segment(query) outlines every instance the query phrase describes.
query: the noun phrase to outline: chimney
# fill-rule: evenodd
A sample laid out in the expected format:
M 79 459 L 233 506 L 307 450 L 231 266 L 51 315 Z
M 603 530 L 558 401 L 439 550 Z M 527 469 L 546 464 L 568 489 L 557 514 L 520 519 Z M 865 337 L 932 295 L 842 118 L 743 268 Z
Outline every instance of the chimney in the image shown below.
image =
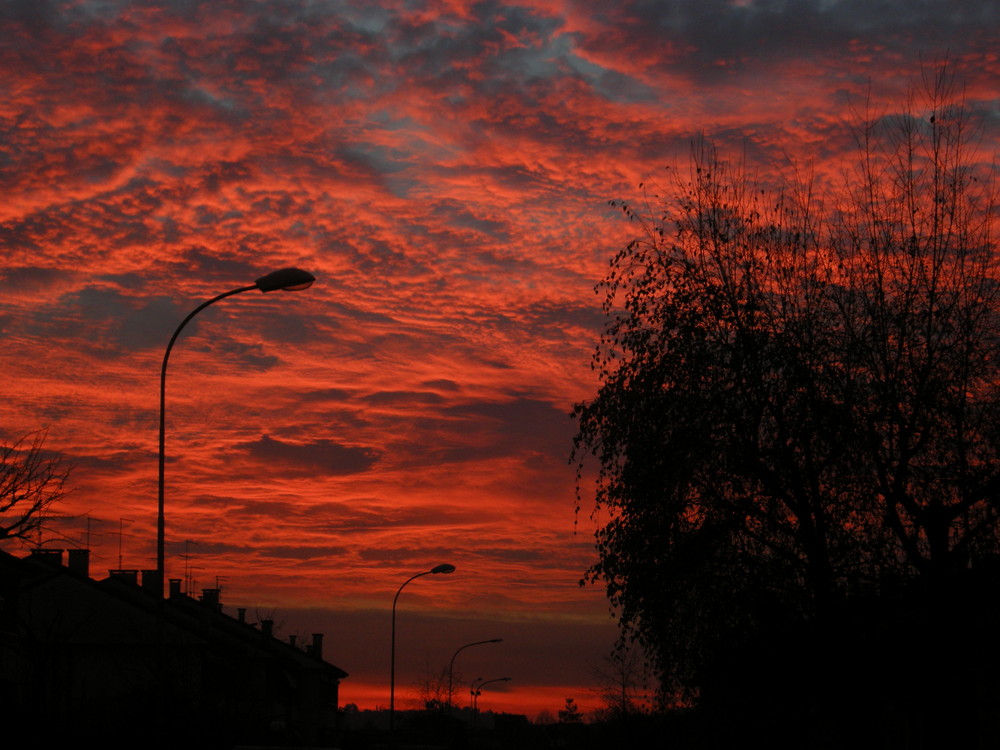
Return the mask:
M 134 585 L 138 584 L 138 570 L 112 569 L 109 572 L 109 578 Z
M 217 610 L 221 610 L 220 595 L 221 590 L 217 588 L 211 589 L 203 589 L 202 591 L 201 602 L 207 606 L 209 606 Z
M 158 597 L 162 597 L 162 581 L 158 570 L 142 570 L 142 589 Z
M 296 647 L 297 635 L 295 634 L 290 634 L 289 637 L 289 643 L 293 648 Z
M 237 609 L 238 616 L 238 620 L 241 624 L 245 624 L 246 620 L 246 613 L 247 609 L 244 607 L 242 607 Z
M 260 621 L 261 631 L 265 636 L 272 637 L 273 635 L 273 620 L 265 619 Z
M 68 552 L 68 569 L 75 574 L 85 578 L 89 578 L 89 565 L 90 549 L 70 549 Z
M 323 633 L 314 633 L 312 636 L 312 644 L 307 648 L 307 653 L 318 659 L 323 659 Z
M 39 548 L 31 551 L 28 559 L 36 561 L 45 565 L 58 568 L 62 566 L 62 549 L 47 549 Z
M 172 599 L 179 598 L 183 595 L 181 589 L 182 579 L 169 579 L 168 583 L 169 585 L 169 598 Z

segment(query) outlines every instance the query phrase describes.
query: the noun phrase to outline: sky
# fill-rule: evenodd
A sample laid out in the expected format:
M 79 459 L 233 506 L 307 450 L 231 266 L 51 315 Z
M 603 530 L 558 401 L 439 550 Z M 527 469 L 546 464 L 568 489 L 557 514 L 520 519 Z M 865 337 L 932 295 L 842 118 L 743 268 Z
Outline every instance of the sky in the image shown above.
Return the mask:
M 0 19 L 0 440 L 46 429 L 48 447 L 74 464 L 67 497 L 42 540 L 46 547 L 91 547 L 93 571 L 155 568 L 159 371 L 169 335 L 197 304 L 281 267 L 302 267 L 318 278 L 307 292 L 240 293 L 200 312 L 174 345 L 167 379 L 166 498 L 167 575 L 199 589 L 220 586 L 227 611 L 248 607 L 248 620 L 274 619 L 282 636 L 325 632 L 325 658 L 348 672 L 340 700 L 367 708 L 388 705 L 391 602 L 406 579 L 447 561 L 454 574 L 421 576 L 405 586 L 397 605 L 397 705 L 408 705 L 466 642 L 504 638 L 463 651 L 455 663 L 456 703 L 464 706 L 472 679 L 512 678 L 484 689 L 480 709 L 554 714 L 570 696 L 584 709 L 598 707 L 596 670 L 611 651 L 617 632 L 603 589 L 578 583 L 596 556 L 585 476 L 581 513 L 576 513 L 572 407 L 597 391 L 590 359 L 604 320 L 594 288 L 609 260 L 636 232 L 607 201 L 639 201 L 702 133 L 769 170 L 805 165 L 820 175 L 836 175 L 853 147 L 851 119 L 871 102 L 892 111 L 928 67 L 947 59 L 991 149 L 1000 119 L 1000 5 L 980 0 L 633 0 L 447 1 L 249 0 L 1 0 Z

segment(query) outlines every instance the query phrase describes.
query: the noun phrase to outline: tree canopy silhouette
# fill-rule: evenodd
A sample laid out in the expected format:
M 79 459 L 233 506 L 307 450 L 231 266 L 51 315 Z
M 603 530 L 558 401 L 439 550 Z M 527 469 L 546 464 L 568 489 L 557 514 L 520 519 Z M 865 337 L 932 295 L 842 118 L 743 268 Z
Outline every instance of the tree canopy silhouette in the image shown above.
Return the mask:
M 877 597 L 916 583 L 934 589 L 1000 551 L 1000 299 L 997 286 L 995 172 L 976 151 L 968 112 L 941 68 L 901 115 L 859 118 L 856 156 L 843 189 L 822 191 L 808 179 L 772 188 L 757 179 L 746 161 L 728 160 L 709 141 L 696 142 L 687 174 L 676 174 L 670 191 L 642 208 L 615 202 L 643 231 L 615 256 L 599 288 L 609 320 L 593 359 L 601 382 L 596 398 L 575 407 L 579 425 L 573 457 L 581 468 L 592 454 L 599 463 L 595 506 L 606 520 L 596 533 L 599 558 L 584 579 L 604 583 L 626 634 L 641 641 L 667 691 L 696 692 L 724 653 L 781 623 L 818 622 L 853 599 Z

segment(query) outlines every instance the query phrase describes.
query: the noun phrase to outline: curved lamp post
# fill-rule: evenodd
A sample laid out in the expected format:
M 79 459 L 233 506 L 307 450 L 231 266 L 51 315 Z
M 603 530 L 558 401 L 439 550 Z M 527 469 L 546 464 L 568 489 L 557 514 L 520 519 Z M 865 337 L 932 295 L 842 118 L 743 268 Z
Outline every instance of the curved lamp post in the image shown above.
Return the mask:
M 482 681 L 476 686 L 473 687 L 472 692 L 473 705 L 472 707 L 473 715 L 478 709 L 478 697 L 481 693 L 482 688 L 486 685 L 497 682 L 507 682 L 511 681 L 512 677 L 503 677 Z M 475 685 L 478 680 L 472 684 Z M 479 678 L 480 681 L 483 678 Z
M 393 601 L 392 610 L 391 662 L 390 687 L 390 736 L 393 737 L 394 723 L 394 696 L 395 674 L 395 657 L 396 605 L 401 592 L 406 585 L 417 578 L 431 574 L 452 574 L 456 569 L 454 565 L 445 563 L 438 565 L 431 569 L 412 576 L 403 583 L 397 591 Z
M 453 667 L 456 658 L 461 651 L 472 646 L 502 642 L 503 638 L 495 638 L 493 639 L 478 641 L 466 644 L 455 651 L 450 661 L 449 668 L 449 675 L 448 692 L 447 707 L 449 714 L 452 706 L 453 688 Z
M 165 352 L 161 368 L 160 385 L 159 440 L 158 507 L 157 534 L 157 570 L 159 594 L 162 599 L 165 576 L 165 521 L 164 498 L 165 442 L 165 388 L 167 368 L 169 356 L 177 337 L 189 321 L 199 312 L 210 305 L 229 296 L 257 289 L 264 293 L 277 290 L 290 291 L 304 290 L 311 286 L 316 279 L 312 274 L 297 268 L 285 268 L 268 274 L 256 280 L 254 284 L 234 289 L 219 295 L 203 303 L 193 310 L 179 325 L 170 339 Z

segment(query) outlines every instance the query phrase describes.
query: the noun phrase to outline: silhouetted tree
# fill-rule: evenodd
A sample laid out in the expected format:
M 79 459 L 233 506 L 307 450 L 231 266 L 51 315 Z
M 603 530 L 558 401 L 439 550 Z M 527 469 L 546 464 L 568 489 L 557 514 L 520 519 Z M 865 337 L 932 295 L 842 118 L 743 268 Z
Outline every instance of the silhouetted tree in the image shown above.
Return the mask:
M 567 697 L 564 708 L 559 710 L 558 715 L 560 723 L 567 724 L 571 724 L 582 723 L 583 718 L 574 699 Z
M 448 704 L 449 671 L 447 665 L 435 670 L 428 664 L 426 664 L 423 678 L 416 684 L 416 705 L 424 710 L 443 711 Z
M 65 484 L 70 471 L 60 456 L 44 450 L 46 431 L 37 431 L 12 442 L 0 442 L 0 541 L 14 539 L 26 541 L 42 527 L 53 505 L 60 501 L 65 495 Z
M 597 693 L 603 704 L 602 708 L 595 712 L 595 719 L 602 721 L 614 721 L 645 712 L 649 707 L 645 692 L 646 684 L 646 671 L 641 657 L 636 647 L 632 645 L 617 649 L 604 659 L 601 664 L 592 668 L 592 674 L 598 686 Z
M 590 454 L 600 462 L 595 504 L 607 517 L 597 534 L 598 560 L 584 580 L 604 582 L 627 637 L 637 638 L 655 663 L 664 690 L 696 692 L 726 657 L 761 633 L 778 633 L 842 613 L 844 603 L 916 582 L 942 589 L 955 575 L 998 551 L 997 522 L 1000 499 L 1000 308 L 998 302 L 993 169 L 969 146 L 971 132 L 965 107 L 953 97 L 947 70 L 940 70 L 901 116 L 867 117 L 858 127 L 858 154 L 846 188 L 821 199 L 814 184 L 802 182 L 773 189 L 759 183 L 746 163 L 726 160 L 709 142 L 695 144 L 688 175 L 677 175 L 670 194 L 654 200 L 650 215 L 617 203 L 643 234 L 614 256 L 600 290 L 609 320 L 593 361 L 602 381 L 596 399 L 576 406 L 579 428 L 574 455 L 580 467 Z
M 555 723 L 556 719 L 548 709 L 544 709 L 537 714 L 534 723 L 540 725 L 550 725 Z

